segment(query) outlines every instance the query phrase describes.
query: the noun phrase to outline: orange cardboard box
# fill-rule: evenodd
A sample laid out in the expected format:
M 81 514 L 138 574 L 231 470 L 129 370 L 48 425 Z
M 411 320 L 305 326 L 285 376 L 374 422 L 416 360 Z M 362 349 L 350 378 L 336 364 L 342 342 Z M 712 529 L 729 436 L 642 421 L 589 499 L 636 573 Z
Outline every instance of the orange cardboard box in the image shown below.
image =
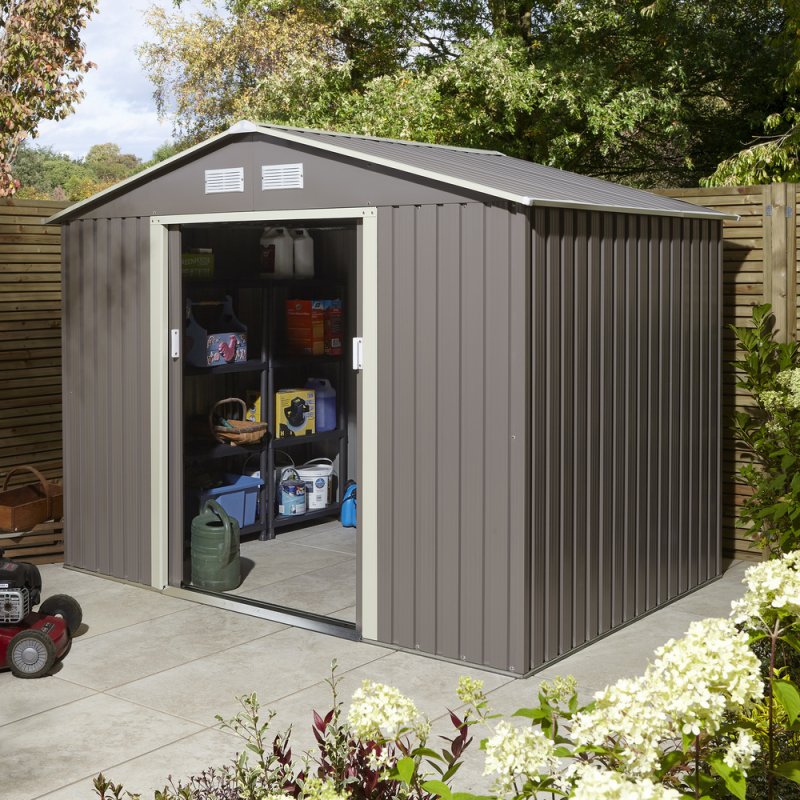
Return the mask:
M 290 354 L 317 355 L 323 355 L 325 351 L 325 314 L 324 301 L 318 300 L 291 299 L 286 301 L 287 346 Z

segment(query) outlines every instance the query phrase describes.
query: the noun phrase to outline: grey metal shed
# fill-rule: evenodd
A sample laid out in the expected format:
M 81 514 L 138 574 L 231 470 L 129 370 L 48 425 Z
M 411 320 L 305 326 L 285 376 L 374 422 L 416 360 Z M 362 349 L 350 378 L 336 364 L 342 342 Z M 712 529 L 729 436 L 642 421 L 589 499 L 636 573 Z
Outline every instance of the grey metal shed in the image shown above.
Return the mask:
M 718 577 L 720 570 L 720 293 L 722 213 L 489 152 L 241 122 L 221 134 L 52 217 L 63 229 L 64 373 L 66 564 L 228 607 L 522 676 Z M 331 261 L 350 282 L 350 335 L 364 342 L 351 380 L 358 413 L 352 420 L 350 471 L 359 483 L 356 615 L 350 625 L 290 613 L 272 603 L 240 603 L 191 591 L 183 577 L 184 488 L 179 457 L 184 435 L 180 354 L 171 351 L 169 331 L 182 323 L 181 239 L 209 230 L 230 248 L 229 265 L 241 264 L 255 225 L 314 225 Z

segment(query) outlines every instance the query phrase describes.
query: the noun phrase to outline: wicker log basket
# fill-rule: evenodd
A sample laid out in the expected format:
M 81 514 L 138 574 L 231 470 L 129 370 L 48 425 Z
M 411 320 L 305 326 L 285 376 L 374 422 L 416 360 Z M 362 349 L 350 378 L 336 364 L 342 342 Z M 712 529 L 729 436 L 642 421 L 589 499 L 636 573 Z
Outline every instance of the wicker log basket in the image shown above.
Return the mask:
M 247 407 L 245 402 L 239 398 L 225 398 L 214 404 L 209 414 L 209 427 L 215 439 L 223 444 L 238 445 L 255 444 L 260 442 L 267 433 L 268 427 L 267 422 L 252 422 L 246 420 Z M 231 419 L 232 412 L 237 405 L 240 409 L 242 420 Z M 215 421 L 215 417 L 224 419 L 228 425 L 219 424 Z
M 0 531 L 26 531 L 47 520 L 59 520 L 63 515 L 63 489 L 61 485 L 50 482 L 34 466 L 24 465 L 11 469 L 7 474 L 0 493 Z M 11 477 L 16 473 L 30 472 L 39 482 L 10 489 L 8 488 Z

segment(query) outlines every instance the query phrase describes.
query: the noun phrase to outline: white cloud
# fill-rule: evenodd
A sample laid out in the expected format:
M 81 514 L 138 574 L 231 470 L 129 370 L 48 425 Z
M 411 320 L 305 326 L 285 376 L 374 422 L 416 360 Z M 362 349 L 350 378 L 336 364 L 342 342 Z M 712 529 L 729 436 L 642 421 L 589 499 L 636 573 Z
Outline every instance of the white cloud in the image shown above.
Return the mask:
M 143 19 L 144 11 L 152 4 L 151 0 L 100 0 L 97 12 L 87 26 L 84 37 L 88 59 L 98 64 L 84 79 L 85 98 L 76 108 L 76 112 L 60 122 L 42 122 L 35 143 L 81 158 L 93 144 L 115 142 L 125 152 L 133 153 L 143 159 L 148 159 L 156 148 L 171 138 L 171 125 L 158 121 L 152 96 L 152 88 L 143 71 L 136 55 L 136 48 L 152 36 Z M 182 5 L 184 11 L 199 5 L 199 0 Z M 159 0 L 161 5 L 170 5 L 169 0 Z

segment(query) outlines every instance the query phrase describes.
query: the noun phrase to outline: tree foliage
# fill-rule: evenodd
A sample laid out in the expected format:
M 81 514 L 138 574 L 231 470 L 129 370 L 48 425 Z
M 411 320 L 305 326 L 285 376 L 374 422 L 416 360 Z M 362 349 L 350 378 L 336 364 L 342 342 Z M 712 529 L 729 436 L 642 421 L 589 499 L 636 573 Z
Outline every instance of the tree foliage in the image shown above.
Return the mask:
M 160 113 L 173 116 L 176 135 L 195 140 L 222 129 L 239 118 L 502 150 L 508 154 L 636 185 L 695 184 L 752 139 L 766 118 L 783 110 L 795 52 L 785 0 L 433 0 L 424 4 L 414 0 L 228 0 L 200 14 L 149 12 L 155 40 L 141 49 L 142 60 L 153 81 Z
M 72 111 L 73 105 L 83 96 L 80 87 L 83 75 L 94 65 L 86 60 L 80 36 L 83 28 L 96 7 L 96 0 L 1 0 L 0 5 L 0 197 L 12 194 L 18 189 L 12 170 L 17 151 L 24 137 L 35 134 L 41 119 L 62 119 Z
M 75 160 L 66 155 L 57 153 L 48 147 L 29 147 L 24 144 L 19 148 L 15 166 L 15 176 L 19 184 L 19 196 L 30 199 L 82 200 L 141 170 L 144 166 L 136 155 L 122 153 L 118 145 L 110 143 L 92 146 L 83 160 Z

